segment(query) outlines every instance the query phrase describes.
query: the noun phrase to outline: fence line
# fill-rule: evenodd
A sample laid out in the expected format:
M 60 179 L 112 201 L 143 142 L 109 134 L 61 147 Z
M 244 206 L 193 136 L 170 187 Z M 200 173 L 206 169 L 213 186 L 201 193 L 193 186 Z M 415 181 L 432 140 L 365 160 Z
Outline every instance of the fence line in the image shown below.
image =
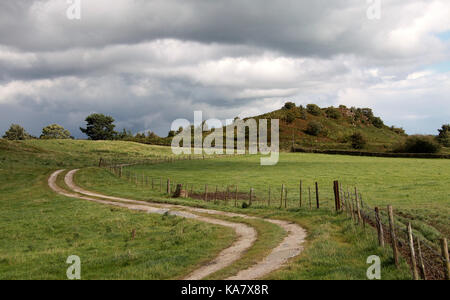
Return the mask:
M 294 208 L 335 210 L 340 213 L 345 212 L 346 216 L 352 219 L 354 224 L 365 228 L 370 226 L 376 229 L 380 247 L 392 246 L 395 264 L 399 265 L 398 259 L 400 255 L 405 258 L 410 265 L 414 279 L 435 280 L 450 279 L 448 246 L 445 237 L 441 242 L 441 252 L 426 240 L 414 234 L 410 223 L 404 224 L 396 218 L 393 207 L 389 206 L 385 209 L 373 208 L 363 200 L 363 196 L 356 187 L 351 189 L 349 187 L 345 190 L 339 181 L 333 181 L 333 191 L 321 188 L 317 182 L 305 186 L 305 181 L 301 180 L 299 185 L 295 187 L 284 184 L 280 186 L 269 185 L 265 191 L 258 190 L 251 186 L 248 190 L 244 190 L 237 184 L 214 184 L 185 182 L 178 180 L 148 176 L 131 172 L 126 167 L 137 165 L 171 163 L 184 160 L 200 160 L 221 158 L 226 156 L 207 157 L 203 156 L 184 156 L 180 157 L 158 157 L 137 162 L 123 162 L 111 161 L 109 165 L 105 160 L 100 159 L 99 166 L 107 168 L 115 175 L 139 186 L 180 198 L 191 198 L 228 206 L 241 207 L 268 207 L 289 209 Z M 304 203 L 303 199 L 308 199 L 309 203 Z

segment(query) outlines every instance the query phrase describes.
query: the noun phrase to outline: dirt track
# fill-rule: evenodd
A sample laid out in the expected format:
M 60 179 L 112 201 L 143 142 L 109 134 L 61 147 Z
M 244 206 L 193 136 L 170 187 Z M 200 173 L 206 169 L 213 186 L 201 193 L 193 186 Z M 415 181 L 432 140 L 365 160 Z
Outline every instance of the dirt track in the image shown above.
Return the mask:
M 50 187 L 56 192 L 69 197 L 82 199 L 108 205 L 112 205 L 130 209 L 144 211 L 150 213 L 164 214 L 166 213 L 187 218 L 194 219 L 212 224 L 233 228 L 236 232 L 237 238 L 231 247 L 225 249 L 212 261 L 196 270 L 184 278 L 187 280 L 197 280 L 202 279 L 230 265 L 234 262 L 241 258 L 244 253 L 253 245 L 257 238 L 256 230 L 246 224 L 230 222 L 213 218 L 201 216 L 196 214 L 220 215 L 231 217 L 240 217 L 250 219 L 260 219 L 241 214 L 237 214 L 205 209 L 194 208 L 177 205 L 151 203 L 143 201 L 108 196 L 88 191 L 81 188 L 76 185 L 73 180 L 73 176 L 79 170 L 73 170 L 67 173 L 65 177 L 65 184 L 76 193 L 66 191 L 56 185 L 56 177 L 65 170 L 59 170 L 52 174 L 48 181 Z M 306 232 L 298 225 L 284 221 L 276 220 L 262 219 L 261 220 L 275 224 L 283 228 L 288 234 L 286 238 L 265 258 L 260 262 L 250 267 L 227 279 L 234 280 L 251 280 L 260 278 L 284 266 L 288 260 L 300 254 L 302 250 Z

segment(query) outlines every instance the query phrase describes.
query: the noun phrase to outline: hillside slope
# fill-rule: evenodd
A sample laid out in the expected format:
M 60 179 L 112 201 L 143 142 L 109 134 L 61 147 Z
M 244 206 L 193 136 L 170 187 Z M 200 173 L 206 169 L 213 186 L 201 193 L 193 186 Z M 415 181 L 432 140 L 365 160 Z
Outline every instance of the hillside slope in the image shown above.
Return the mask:
M 280 119 L 280 144 L 283 149 L 291 149 L 294 143 L 295 147 L 321 149 L 344 149 L 348 150 L 353 148 L 350 140 L 350 136 L 355 133 L 361 133 L 367 143 L 362 149 L 368 151 L 384 152 L 392 150 L 395 145 L 403 141 L 407 136 L 401 128 L 389 127 L 385 125 L 382 120 L 374 115 L 371 109 L 365 108 L 348 108 L 344 106 L 337 108 L 320 108 L 315 105 L 309 105 L 306 107 L 299 107 L 292 103 L 287 103 L 282 109 L 255 117 L 255 119 Z M 321 128 L 317 134 L 311 134 L 308 130 L 309 126 L 313 126 Z

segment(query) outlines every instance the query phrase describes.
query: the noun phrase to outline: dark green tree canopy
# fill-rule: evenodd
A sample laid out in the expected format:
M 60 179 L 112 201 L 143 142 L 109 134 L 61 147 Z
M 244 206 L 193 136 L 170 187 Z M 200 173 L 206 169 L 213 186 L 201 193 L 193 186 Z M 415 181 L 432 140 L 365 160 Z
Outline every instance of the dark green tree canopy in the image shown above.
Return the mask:
M 115 120 L 111 116 L 107 116 L 102 114 L 92 114 L 86 118 L 87 125 L 86 128 L 80 128 L 81 132 L 85 134 L 92 140 L 111 140 L 115 138 L 117 133 L 114 131 L 115 125 L 113 124 Z
M 4 136 L 2 137 L 9 140 L 23 140 L 30 139 L 31 137 L 25 130 L 23 127 L 17 124 L 12 124 L 9 129 L 10 130 L 6 131 Z
M 51 124 L 53 125 L 49 125 L 42 129 L 42 135 L 39 137 L 42 139 L 71 139 L 71 133 L 63 127 L 57 124 Z

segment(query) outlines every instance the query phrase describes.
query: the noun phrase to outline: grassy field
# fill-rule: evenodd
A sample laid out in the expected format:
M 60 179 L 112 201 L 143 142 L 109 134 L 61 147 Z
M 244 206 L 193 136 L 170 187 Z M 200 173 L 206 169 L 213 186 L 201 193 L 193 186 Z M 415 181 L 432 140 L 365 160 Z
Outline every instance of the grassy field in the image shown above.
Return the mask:
M 133 166 L 128 169 L 137 174 L 164 179 L 169 178 L 173 181 L 190 185 L 195 183 L 194 187 L 199 193 L 204 191 L 204 185 L 208 184 L 210 190 L 215 190 L 216 184 L 222 190 L 228 185 L 239 184 L 239 190 L 247 193 L 253 187 L 256 196 L 267 202 L 268 196 L 268 187 L 271 186 L 273 207 L 279 206 L 281 184 L 285 184 L 288 190 L 289 207 L 299 207 L 299 181 L 303 180 L 303 202 L 308 200 L 307 188 L 311 187 L 314 192 L 314 182 L 318 181 L 323 205 L 331 208 L 334 204 L 332 182 L 337 179 L 352 192 L 356 186 L 362 194 L 363 200 L 373 206 L 384 207 L 391 203 L 401 214 L 413 216 L 416 227 L 421 229 L 428 239 L 435 240 L 440 237 L 440 233 L 450 236 L 450 224 L 449 220 L 450 210 L 450 160 L 440 160 L 339 156 L 312 154 L 288 154 L 282 153 L 278 164 L 273 167 L 264 167 L 259 165 L 259 157 L 252 156 L 225 158 L 215 160 L 195 161 L 183 161 L 172 164 L 165 164 L 146 166 Z
M 105 169 L 89 168 L 82 170 L 75 175 L 75 180 L 79 185 L 91 190 L 111 195 L 163 203 L 172 203 L 190 206 L 208 208 L 248 214 L 265 218 L 271 218 L 285 220 L 297 223 L 308 231 L 307 244 L 306 249 L 299 258 L 294 259 L 291 266 L 270 275 L 266 279 L 280 280 L 285 279 L 317 280 L 324 279 L 334 280 L 338 279 L 365 280 L 367 267 L 366 260 L 369 255 L 379 255 L 383 262 L 383 279 L 410 279 L 409 268 L 403 260 L 401 270 L 396 270 L 393 263 L 392 254 L 389 248 L 382 249 L 377 246 L 376 233 L 371 227 L 364 230 L 355 227 L 344 215 L 336 215 L 327 209 L 315 210 L 296 209 L 256 208 L 240 209 L 231 206 L 217 205 L 212 202 L 206 203 L 202 200 L 188 199 L 175 199 L 169 198 L 164 194 L 118 178 Z M 268 232 L 259 237 L 259 241 L 248 251 L 253 255 L 247 255 L 240 261 L 210 277 L 216 279 L 233 273 L 252 262 L 255 258 L 263 256 L 273 239 L 281 239 L 282 235 L 270 225 L 252 222 L 258 231 Z
M 60 196 L 51 191 L 47 185 L 47 177 L 56 169 L 90 165 L 98 159 L 98 152 L 93 150 L 99 149 L 102 156 L 113 157 L 124 155 L 131 149 L 135 149 L 136 156 L 152 153 L 160 153 L 159 149 L 135 144 L 95 143 L 65 141 L 61 142 L 55 141 L 19 143 L 0 141 L 0 279 L 66 279 L 66 260 L 69 255 L 77 255 L 81 257 L 83 279 L 170 279 L 185 275 L 199 265 L 213 258 L 234 240 L 234 232 L 229 229 L 175 217 L 144 214 Z M 136 235 L 133 240 L 130 233 L 136 230 Z
M 137 174 L 165 180 L 169 178 L 178 183 L 195 183 L 195 190 L 202 192 L 206 183 L 212 189 L 238 183 L 240 192 L 248 192 L 252 186 L 258 198 L 266 200 L 268 185 L 272 190 L 272 207 L 257 205 L 246 210 L 192 199 L 173 200 L 155 189 L 118 178 L 105 169 L 95 168 L 100 158 L 112 161 L 138 161 L 170 154 L 169 148 L 122 142 L 62 141 L 44 141 L 8 142 L 0 140 L 0 174 L 1 222 L 0 278 L 64 278 L 67 253 L 95 254 L 92 259 L 98 258 L 92 270 L 86 269 L 86 275 L 91 278 L 176 278 L 229 244 L 233 237 L 228 230 L 188 221 L 123 211 L 56 195 L 47 188 L 46 179 L 53 170 L 85 167 L 75 177 L 76 182 L 86 188 L 107 194 L 142 200 L 177 203 L 187 205 L 212 208 L 292 221 L 304 227 L 309 232 L 306 250 L 289 267 L 269 275 L 268 279 L 364 279 L 367 268 L 366 260 L 369 255 L 379 255 L 383 262 L 383 279 L 410 279 L 410 273 L 405 263 L 399 271 L 394 269 L 390 250 L 378 248 L 374 229 L 369 228 L 364 231 L 353 226 L 345 216 L 332 213 L 332 181 L 338 179 L 347 187 L 358 186 L 368 204 L 383 206 L 391 204 L 405 215 L 413 214 L 415 227 L 431 240 L 448 233 L 449 219 L 449 160 L 431 160 L 333 156 L 313 154 L 281 154 L 279 165 L 272 167 L 261 167 L 257 156 L 230 157 L 213 160 L 180 161 L 173 164 L 145 165 L 130 166 L 125 169 Z M 244 258 L 210 278 L 219 278 L 229 276 L 267 254 L 271 244 L 282 239 L 285 233 L 264 222 L 254 222 L 253 226 L 261 233 L 258 241 Z M 321 210 L 298 209 L 298 184 L 302 179 L 304 191 L 318 180 L 323 207 Z M 289 209 L 278 209 L 280 184 L 286 184 L 288 191 Z M 204 243 L 192 243 L 180 238 L 179 232 L 173 228 L 184 228 L 186 235 Z M 176 251 L 182 248 L 182 253 L 191 253 L 187 256 L 179 255 L 178 268 L 171 266 L 172 261 L 166 257 L 177 256 Z M 145 266 L 155 263 L 155 273 L 144 273 Z M 131 229 L 137 229 L 136 240 L 130 241 Z M 151 238 L 155 247 L 144 247 Z M 307 198 L 306 192 L 303 196 L 304 204 Z M 162 251 L 162 244 L 169 251 Z M 122 271 L 112 274 L 113 269 Z

